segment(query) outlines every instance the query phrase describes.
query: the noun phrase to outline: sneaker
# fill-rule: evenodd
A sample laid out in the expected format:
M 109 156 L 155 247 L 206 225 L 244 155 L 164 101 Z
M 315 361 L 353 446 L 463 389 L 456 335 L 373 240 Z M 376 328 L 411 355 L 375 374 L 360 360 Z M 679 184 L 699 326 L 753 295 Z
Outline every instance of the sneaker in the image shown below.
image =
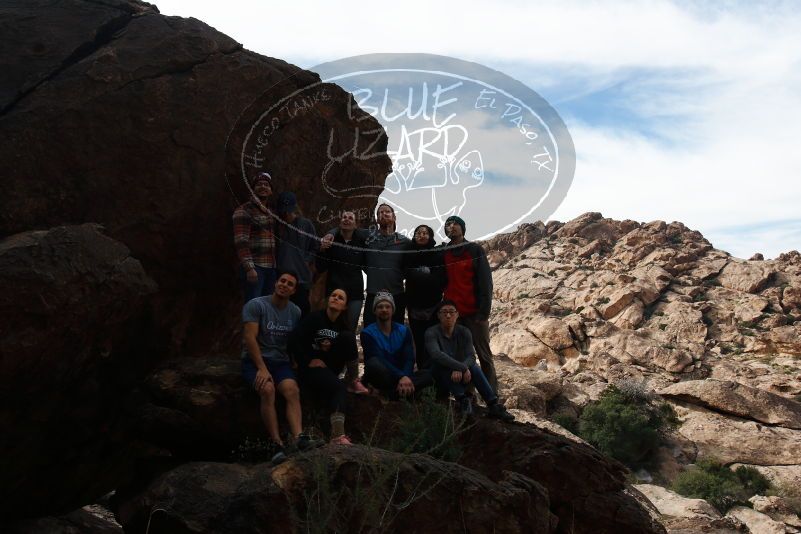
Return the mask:
M 359 395 L 365 395 L 370 393 L 370 390 L 364 386 L 358 378 L 357 378 L 347 386 L 347 391 Z
M 459 411 L 466 416 L 471 415 L 474 413 L 472 401 L 470 397 L 464 396 L 457 399 Z
M 496 403 L 488 407 L 488 417 L 499 419 L 505 422 L 511 422 L 515 420 L 515 416 L 508 412 L 504 405 L 496 402 Z
M 318 439 L 314 439 L 307 435 L 302 433 L 298 437 L 295 444 L 297 449 L 301 452 L 309 451 L 315 448 L 321 447 L 324 443 L 323 441 Z
M 273 465 L 277 465 L 282 463 L 288 459 L 286 452 L 283 446 L 273 442 L 272 453 L 273 453 L 270 461 Z
M 331 438 L 330 443 L 330 444 L 335 445 L 352 445 L 352 443 L 348 436 L 343 434 L 339 436 Z

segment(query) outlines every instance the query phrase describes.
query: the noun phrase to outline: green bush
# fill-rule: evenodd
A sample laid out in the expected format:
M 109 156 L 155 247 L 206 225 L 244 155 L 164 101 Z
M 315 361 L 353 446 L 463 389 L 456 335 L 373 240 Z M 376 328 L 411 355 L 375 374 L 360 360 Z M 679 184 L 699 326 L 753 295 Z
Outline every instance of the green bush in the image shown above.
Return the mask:
M 553 415 L 552 420 L 557 424 L 574 434 L 578 435 L 578 419 L 570 414 L 564 413 L 560 413 Z
M 663 432 L 675 427 L 678 422 L 675 412 L 670 405 L 650 399 L 641 384 L 625 383 L 621 387 L 609 386 L 601 395 L 598 401 L 587 406 L 579 418 L 578 435 L 601 451 L 633 468 L 650 466 L 653 454 L 661 443 Z
M 673 485 L 673 489 L 678 493 L 686 497 L 704 499 L 714 506 L 722 513 L 738 504 L 747 505 L 750 497 L 757 494 L 764 494 L 770 486 L 768 480 L 755 469 L 751 467 L 740 466 L 734 471 L 714 460 L 702 460 L 686 471 L 678 475 Z
M 801 516 L 801 488 L 790 483 L 778 483 L 777 486 L 770 488 L 767 493 L 769 495 L 773 495 L 780 496 L 793 512 L 800 516 Z
M 344 469 L 338 467 L 338 459 L 322 451 L 296 457 L 296 466 L 305 469 L 307 477 L 301 486 L 302 494 L 295 493 L 290 503 L 290 513 L 296 527 L 293 531 L 308 534 L 346 533 L 369 534 L 394 531 L 392 526 L 400 514 L 416 501 L 427 497 L 429 493 L 442 483 L 448 475 L 447 469 L 439 470 L 434 469 L 421 473 L 419 479 L 413 484 L 405 480 L 401 482 L 403 467 L 410 459 L 409 454 L 389 454 L 383 450 L 368 446 L 363 448 L 357 460 Z
M 458 434 L 465 430 L 466 426 L 464 419 L 456 417 L 449 404 L 436 402 L 434 388 L 429 388 L 414 402 L 410 402 L 406 404 L 403 416 L 399 419 L 395 434 L 387 448 L 389 450 L 406 454 L 411 453 L 420 453 L 427 454 L 438 459 L 449 461 L 457 461 L 463 452 L 457 440 Z

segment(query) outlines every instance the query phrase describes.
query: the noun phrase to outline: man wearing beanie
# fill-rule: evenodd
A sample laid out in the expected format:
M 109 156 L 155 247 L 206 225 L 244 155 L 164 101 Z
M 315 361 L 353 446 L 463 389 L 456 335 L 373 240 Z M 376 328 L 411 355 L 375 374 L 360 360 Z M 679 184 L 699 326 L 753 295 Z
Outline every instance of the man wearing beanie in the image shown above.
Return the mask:
M 444 247 L 444 259 L 447 276 L 447 283 L 444 293 L 444 298 L 455 302 L 459 317 L 458 321 L 470 330 L 474 346 L 482 369 L 494 391 L 498 391 L 496 373 L 489 341 L 489 318 L 491 307 L 493 285 L 490 267 L 483 247 L 477 243 L 470 242 L 465 239 L 466 225 L 464 220 L 454 215 L 445 220 L 444 230 L 450 241 Z
M 411 396 L 417 391 L 434 383 L 429 371 L 414 371 L 415 355 L 411 332 L 406 326 L 392 321 L 395 305 L 393 296 L 389 291 L 381 290 L 376 293 L 373 300 L 373 311 L 376 321 L 363 329 L 360 334 L 365 364 L 365 374 L 363 382 L 380 390 L 383 394 L 391 399 Z
M 232 215 L 233 223 L 234 243 L 240 263 L 240 273 L 245 301 L 272 293 L 276 282 L 276 260 L 275 253 L 274 220 L 269 208 L 269 202 L 273 192 L 271 176 L 266 172 L 261 172 L 254 177 L 251 183 L 252 198 L 237 208 Z

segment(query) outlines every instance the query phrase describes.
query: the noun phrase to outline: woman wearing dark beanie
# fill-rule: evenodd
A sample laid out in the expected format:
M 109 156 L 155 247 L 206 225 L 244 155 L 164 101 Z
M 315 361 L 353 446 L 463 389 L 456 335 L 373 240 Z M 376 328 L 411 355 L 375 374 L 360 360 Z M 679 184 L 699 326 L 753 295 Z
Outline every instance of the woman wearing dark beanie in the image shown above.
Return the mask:
M 441 299 L 447 282 L 442 251 L 434 248 L 436 244 L 433 229 L 426 225 L 420 225 L 415 230 L 412 241 L 409 245 L 408 252 L 404 253 L 404 271 L 406 279 L 406 293 L 409 322 L 415 346 L 417 368 L 421 369 L 429 367 L 429 358 L 425 346 L 425 333 L 428 328 L 438 323 L 434 310 Z

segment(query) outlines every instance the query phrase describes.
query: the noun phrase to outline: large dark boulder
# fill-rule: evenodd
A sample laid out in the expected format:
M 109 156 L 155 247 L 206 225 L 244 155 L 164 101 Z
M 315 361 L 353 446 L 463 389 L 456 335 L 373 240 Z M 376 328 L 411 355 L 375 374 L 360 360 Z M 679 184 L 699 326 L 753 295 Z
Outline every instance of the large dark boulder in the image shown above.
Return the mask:
M 296 190 L 302 209 L 324 229 L 343 206 L 369 212 L 390 168 L 385 136 L 376 121 L 353 105 L 352 96 L 331 84 L 320 85 L 318 75 L 243 49 L 241 45 L 200 21 L 161 15 L 153 5 L 133 0 L 31 0 L 0 5 L 0 30 L 3 36 L 0 87 L 0 237 L 20 242 L 16 234 L 68 225 L 99 223 L 130 259 L 98 257 L 92 265 L 90 237 L 52 247 L 40 234 L 25 234 L 27 255 L 39 261 L 3 266 L 2 445 L 4 464 L 0 510 L 7 517 L 63 513 L 90 502 L 125 478 L 131 457 L 139 453 L 121 406 L 133 386 L 157 362 L 171 356 L 189 357 L 236 346 L 241 303 L 232 238 L 231 211 L 248 197 L 246 178 L 262 169 L 273 173 L 276 190 Z M 240 157 L 261 137 L 247 135 L 262 116 L 278 104 L 279 124 L 250 167 Z M 140 264 L 142 284 L 130 287 L 131 280 L 79 274 L 112 266 Z M 358 186 L 360 195 L 350 198 L 339 192 Z M 379 129 L 372 137 L 356 133 Z
M 124 534 L 122 527 L 118 524 L 109 510 L 96 505 L 91 505 L 60 516 L 21 520 L 2 525 L 4 534 Z
M 114 477 L 134 453 L 135 446 L 127 441 L 125 426 L 119 418 L 125 392 L 133 386 L 140 348 L 147 341 L 141 337 L 143 312 L 148 298 L 157 288 L 125 246 L 101 233 L 99 228 L 89 224 L 22 233 L 0 240 L 0 393 L 0 455 L 4 460 L 0 476 L 0 502 L 7 515 L 32 515 L 42 510 L 69 511 L 76 502 L 84 504 L 114 488 Z
M 558 532 L 617 533 L 657 533 L 664 532 L 637 491 L 626 483 L 627 470 L 622 464 L 603 455 L 593 448 L 528 424 L 506 424 L 478 416 L 458 438 L 463 453 L 458 461 L 463 468 L 477 472 L 496 482 L 503 481 L 511 472 L 532 480 L 547 490 L 550 513 L 559 518 Z M 140 423 L 141 439 L 171 451 L 173 459 L 206 461 L 228 459 L 231 451 L 247 437 L 265 439 L 265 431 L 258 417 L 258 399 L 241 381 L 238 360 L 218 357 L 191 360 L 170 360 L 150 376 L 145 388 L 137 396 L 136 410 Z M 346 429 L 354 440 L 380 447 L 388 445 L 395 436 L 400 420 L 410 415 L 404 403 L 383 401 L 375 397 L 361 397 L 350 395 Z M 325 419 L 313 420 L 308 409 L 304 418 L 319 428 L 325 426 Z
M 267 464 L 246 465 L 211 463 L 187 463 L 160 476 L 139 493 L 127 498 L 119 508 L 118 516 L 127 533 L 169 533 L 200 532 L 232 533 L 291 532 L 296 529 L 309 532 L 407 532 L 411 533 L 474 532 L 505 532 L 546 534 L 555 530 L 556 518 L 549 512 L 547 492 L 533 480 L 515 473 L 506 473 L 502 480 L 494 482 L 477 472 L 457 464 L 437 460 L 425 455 L 406 455 L 354 444 L 350 447 L 330 446 L 297 457 L 273 469 Z
M 265 431 L 258 410 L 258 395 L 247 388 L 242 377 L 240 359 L 220 355 L 215 357 L 167 360 L 154 370 L 128 400 L 126 409 L 135 425 L 137 439 L 161 449 L 169 450 L 173 456 L 186 460 L 205 460 L 226 458 L 228 454 L 248 437 L 264 437 Z
M 352 104 L 352 96 L 331 84 L 319 85 L 318 75 L 244 49 L 237 42 L 197 20 L 160 15 L 155 7 L 137 1 L 34 0 L 3 8 L 3 76 L 0 85 L 0 130 L 4 141 L 0 147 L 0 236 L 64 224 L 103 223 L 109 236 L 126 244 L 160 288 L 152 300 L 154 331 L 162 338 L 157 346 L 170 354 L 184 356 L 236 343 L 232 332 L 239 305 L 230 217 L 235 206 L 247 198 L 240 158 L 265 129 L 257 129 L 248 146 L 245 138 L 260 117 L 283 98 L 302 90 L 284 103 L 277 128 L 259 154 L 257 167 L 244 166 L 246 176 L 263 169 L 274 175 L 276 190 L 297 190 L 302 209 L 323 228 L 341 207 L 371 208 L 390 168 L 385 136 L 376 121 Z M 357 186 L 371 186 L 352 199 L 320 186 L 323 179 L 337 191 Z M 355 140 L 361 146 L 356 156 L 346 153 Z M 377 129 L 381 135 L 355 134 Z M 346 155 L 332 163 L 331 155 Z
M 552 512 L 560 518 L 559 533 L 583 532 L 600 534 L 621 532 L 634 533 L 647 533 L 664 532 L 655 515 L 649 512 L 647 501 L 626 483 L 627 470 L 623 465 L 589 446 L 572 441 L 527 424 L 502 425 L 482 418 L 470 432 L 463 432 L 461 442 L 465 452 L 461 462 L 471 468 L 479 470 L 492 479 L 501 476 L 507 470 L 513 470 L 535 480 L 548 489 Z

